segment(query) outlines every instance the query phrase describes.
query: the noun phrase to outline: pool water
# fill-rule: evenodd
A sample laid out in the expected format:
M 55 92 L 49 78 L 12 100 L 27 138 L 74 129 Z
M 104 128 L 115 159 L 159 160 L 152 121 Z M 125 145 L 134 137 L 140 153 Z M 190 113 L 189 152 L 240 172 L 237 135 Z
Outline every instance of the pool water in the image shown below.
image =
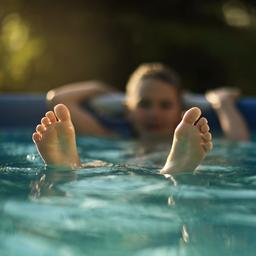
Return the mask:
M 87 162 L 98 160 L 103 162 L 95 162 L 87 168 L 72 172 L 58 169 L 46 169 L 37 154 L 31 139 L 31 130 L 0 131 L 0 256 L 25 255 L 55 255 L 71 256 L 76 255 L 131 255 L 140 256 L 177 255 L 181 256 L 208 255 L 256 255 L 256 143 L 231 143 L 220 139 L 214 141 L 215 148 L 207 157 L 195 174 L 188 173 L 175 175 L 176 183 L 157 174 L 166 156 L 166 152 L 158 148 L 155 153 L 148 153 L 143 157 L 138 156 L 140 146 L 133 141 L 104 139 L 88 137 L 79 138 L 78 143 L 82 161 Z

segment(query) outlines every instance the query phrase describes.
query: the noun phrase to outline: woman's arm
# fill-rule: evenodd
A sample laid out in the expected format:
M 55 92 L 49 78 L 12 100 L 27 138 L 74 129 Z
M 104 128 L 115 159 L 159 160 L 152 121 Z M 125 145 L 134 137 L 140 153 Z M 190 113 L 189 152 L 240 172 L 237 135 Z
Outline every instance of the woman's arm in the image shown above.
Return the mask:
M 206 93 L 206 97 L 215 111 L 219 119 L 220 124 L 223 131 L 226 137 L 227 138 L 233 141 L 249 141 L 250 137 L 250 132 L 244 119 L 242 115 L 237 108 L 235 103 L 240 94 L 239 90 L 227 88 L 221 88 L 216 90 L 210 91 Z
M 71 113 L 72 120 L 74 124 L 76 130 L 79 134 L 101 136 L 113 136 L 114 134 L 109 130 L 103 127 L 95 117 L 88 111 L 81 107 L 81 103 L 88 101 L 95 97 L 99 95 L 106 94 L 113 92 L 113 89 L 101 82 L 97 81 L 87 81 L 85 82 L 81 82 L 65 85 L 58 88 L 52 90 L 47 93 L 47 100 L 50 106 L 53 107 L 58 104 L 61 103 L 65 104 L 69 109 Z

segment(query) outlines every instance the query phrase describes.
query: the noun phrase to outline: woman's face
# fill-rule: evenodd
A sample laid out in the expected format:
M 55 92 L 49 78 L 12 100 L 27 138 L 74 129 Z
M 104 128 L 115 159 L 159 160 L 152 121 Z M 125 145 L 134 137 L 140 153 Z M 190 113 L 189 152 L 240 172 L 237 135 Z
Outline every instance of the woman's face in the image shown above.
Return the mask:
M 136 92 L 134 94 L 131 99 L 128 99 L 128 105 L 130 112 L 130 118 L 136 130 L 141 138 L 165 138 L 172 137 L 175 129 L 181 118 L 181 104 L 180 100 L 178 96 L 177 89 L 166 82 L 156 79 L 146 79 L 141 81 Z

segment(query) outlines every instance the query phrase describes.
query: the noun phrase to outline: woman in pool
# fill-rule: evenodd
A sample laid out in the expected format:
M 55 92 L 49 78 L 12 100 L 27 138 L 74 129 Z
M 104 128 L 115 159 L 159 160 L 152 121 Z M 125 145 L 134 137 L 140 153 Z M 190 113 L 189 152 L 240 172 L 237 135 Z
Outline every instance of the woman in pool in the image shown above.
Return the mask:
M 175 128 L 180 121 L 182 108 L 181 93 L 181 89 L 176 75 L 171 69 L 159 63 L 148 63 L 140 66 L 131 76 L 127 84 L 126 91 L 125 103 L 127 118 L 130 122 L 132 126 L 132 134 L 137 137 L 143 140 L 149 138 L 165 139 L 168 138 L 170 133 L 173 134 Z M 94 81 L 89 81 L 63 86 L 53 90 L 48 93 L 47 98 L 53 107 L 61 102 L 69 108 L 76 131 L 80 134 L 100 136 L 118 136 L 112 131 L 105 127 L 92 113 L 81 106 L 81 102 L 87 102 L 100 95 L 113 93 L 113 90 L 108 86 L 100 82 Z
M 127 99 L 126 103 L 128 111 L 128 117 L 133 125 L 136 136 L 144 142 L 151 142 L 166 141 L 173 135 L 173 141 L 170 153 L 168 157 L 165 165 L 161 172 L 163 174 L 185 171 L 193 171 L 199 164 L 212 147 L 212 138 L 206 118 L 201 117 L 201 110 L 197 108 L 191 108 L 186 112 L 181 120 L 182 103 L 181 100 L 181 92 L 177 78 L 170 69 L 161 64 L 156 63 L 143 65 L 132 74 L 127 86 Z M 79 133 L 83 134 L 99 136 L 115 136 L 116 134 L 104 127 L 88 112 L 82 109 L 79 104 L 82 100 L 90 98 L 100 94 L 109 92 L 109 88 L 99 83 L 92 82 L 86 85 L 82 83 L 75 86 L 66 86 L 49 93 L 53 103 L 65 103 L 54 106 L 54 111 L 50 111 L 42 118 L 41 123 L 36 127 L 36 131 L 33 135 L 33 139 L 42 158 L 47 165 L 58 165 L 73 168 L 79 168 L 81 165 L 76 146 L 74 126 Z M 71 122 L 70 111 L 72 118 Z
M 160 63 L 146 63 L 138 67 L 131 76 L 126 87 L 126 100 L 125 104 L 127 112 L 127 118 L 130 122 L 132 129 L 131 133 L 135 136 L 145 141 L 152 138 L 166 140 L 169 136 L 169 134 L 173 134 L 175 128 L 180 121 L 182 109 L 182 92 L 177 74 L 168 67 Z M 116 136 L 117 134 L 103 125 L 92 113 L 81 106 L 83 102 L 87 102 L 100 95 L 114 92 L 109 86 L 97 81 L 80 82 L 60 87 L 49 92 L 47 98 L 52 107 L 60 103 L 64 104 L 69 108 L 76 131 L 80 134 L 100 136 Z M 208 92 L 205 96 L 216 112 L 219 118 L 221 126 L 226 138 L 235 141 L 248 141 L 250 136 L 249 130 L 242 116 L 234 105 L 238 95 L 234 90 L 221 89 Z

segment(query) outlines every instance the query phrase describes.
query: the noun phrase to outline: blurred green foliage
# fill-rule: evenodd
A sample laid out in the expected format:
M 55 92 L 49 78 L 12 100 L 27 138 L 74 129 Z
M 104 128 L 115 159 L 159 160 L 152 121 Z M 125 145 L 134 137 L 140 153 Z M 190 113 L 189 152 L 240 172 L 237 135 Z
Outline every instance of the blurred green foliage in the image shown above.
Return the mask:
M 66 83 L 90 79 L 99 79 L 123 89 L 130 74 L 140 63 L 151 61 L 162 61 L 173 67 L 181 76 L 185 88 L 193 91 L 202 93 L 208 89 L 220 86 L 239 86 L 245 94 L 256 95 L 255 59 L 256 55 L 256 8 L 255 1 L 224 0 L 220 1 L 205 0 L 177 1 L 133 1 L 125 2 L 114 0 L 103 1 L 96 0 L 92 1 L 84 0 L 79 1 L 57 0 L 53 1 L 37 0 L 1 0 L 0 7 L 0 91 L 33 91 L 44 92 L 50 89 Z

